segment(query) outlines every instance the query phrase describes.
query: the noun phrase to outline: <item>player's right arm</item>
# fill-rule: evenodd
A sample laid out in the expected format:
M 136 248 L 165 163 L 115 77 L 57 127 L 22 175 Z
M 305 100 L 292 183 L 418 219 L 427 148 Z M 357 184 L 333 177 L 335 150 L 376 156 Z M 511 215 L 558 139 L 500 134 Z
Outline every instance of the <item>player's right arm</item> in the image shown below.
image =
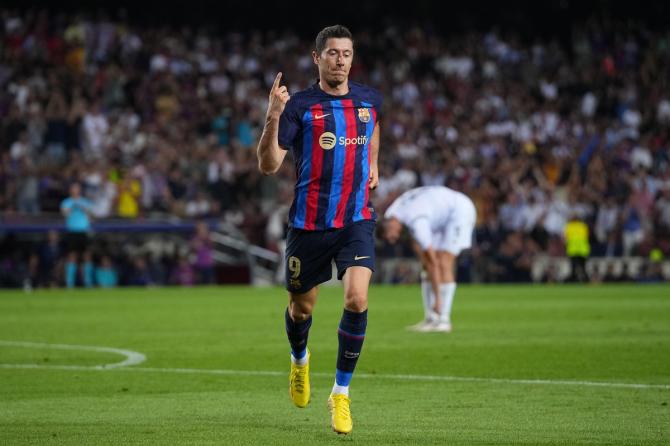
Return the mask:
M 374 128 L 370 144 L 370 163 L 369 188 L 373 190 L 377 188 L 379 182 L 378 163 L 378 157 L 380 141 L 380 127 L 378 122 Z
M 280 81 L 283 74 L 279 71 L 273 85 L 269 97 L 269 101 L 264 128 L 257 149 L 257 154 L 259 166 L 259 170 L 265 175 L 271 175 L 277 172 L 282 163 L 286 153 L 279 145 L 278 141 L 279 125 L 280 118 L 288 101 L 290 98 L 286 86 L 280 86 Z
M 61 204 L 60 209 L 62 214 L 66 217 L 68 217 L 72 210 L 72 205 L 71 201 L 66 199 Z

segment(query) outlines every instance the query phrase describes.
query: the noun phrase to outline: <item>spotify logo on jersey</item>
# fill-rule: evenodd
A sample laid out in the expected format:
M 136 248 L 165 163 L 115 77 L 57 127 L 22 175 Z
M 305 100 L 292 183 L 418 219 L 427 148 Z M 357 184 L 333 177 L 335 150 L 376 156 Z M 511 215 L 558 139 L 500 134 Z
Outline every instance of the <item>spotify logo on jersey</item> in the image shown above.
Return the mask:
M 348 137 L 340 136 L 338 140 L 335 134 L 328 132 L 324 132 L 319 139 L 319 143 L 322 149 L 326 150 L 330 150 L 334 148 L 337 142 L 340 146 L 345 147 L 352 147 L 368 144 L 368 137 L 365 135 L 359 135 L 361 136 L 346 138 Z
M 319 143 L 322 149 L 327 150 L 333 149 L 335 147 L 336 143 L 336 135 L 330 132 L 324 132 L 319 138 Z

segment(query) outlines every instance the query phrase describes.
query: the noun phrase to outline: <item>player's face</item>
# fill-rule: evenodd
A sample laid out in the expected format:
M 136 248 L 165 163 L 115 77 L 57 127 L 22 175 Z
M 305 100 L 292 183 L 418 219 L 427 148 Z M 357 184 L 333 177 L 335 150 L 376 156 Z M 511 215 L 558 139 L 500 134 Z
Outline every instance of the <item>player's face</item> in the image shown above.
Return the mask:
M 402 231 L 402 225 L 399 220 L 395 218 L 392 218 L 385 222 L 384 229 L 384 235 L 387 241 L 392 244 L 396 243 L 400 236 Z
M 313 53 L 314 62 L 319 68 L 320 79 L 324 81 L 330 86 L 334 88 L 347 81 L 353 58 L 354 53 L 352 40 L 345 38 L 331 38 L 326 41 L 326 45 L 321 54 Z

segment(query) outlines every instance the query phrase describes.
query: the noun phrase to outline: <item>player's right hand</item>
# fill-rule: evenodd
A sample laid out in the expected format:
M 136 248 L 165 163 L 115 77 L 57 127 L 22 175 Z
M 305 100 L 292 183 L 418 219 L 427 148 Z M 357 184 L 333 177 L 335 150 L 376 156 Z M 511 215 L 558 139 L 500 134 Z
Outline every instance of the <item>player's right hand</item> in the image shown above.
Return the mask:
M 280 81 L 283 73 L 279 72 L 276 77 L 269 95 L 269 101 L 267 115 L 272 116 L 279 117 L 283 111 L 290 97 L 286 86 L 280 86 Z

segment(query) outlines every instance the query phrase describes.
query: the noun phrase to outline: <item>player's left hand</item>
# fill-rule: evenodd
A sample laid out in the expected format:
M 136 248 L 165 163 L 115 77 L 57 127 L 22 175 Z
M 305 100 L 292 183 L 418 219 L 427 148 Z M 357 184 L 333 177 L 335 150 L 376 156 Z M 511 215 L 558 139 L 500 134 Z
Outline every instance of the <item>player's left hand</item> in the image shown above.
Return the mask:
M 379 180 L 378 171 L 378 167 L 375 165 L 370 165 L 369 184 L 369 189 L 374 190 L 378 186 Z
M 278 118 L 283 112 L 290 97 L 286 86 L 282 86 L 280 83 L 282 76 L 282 72 L 279 72 L 276 77 L 269 96 L 269 101 L 267 113 L 267 116 L 274 116 Z

